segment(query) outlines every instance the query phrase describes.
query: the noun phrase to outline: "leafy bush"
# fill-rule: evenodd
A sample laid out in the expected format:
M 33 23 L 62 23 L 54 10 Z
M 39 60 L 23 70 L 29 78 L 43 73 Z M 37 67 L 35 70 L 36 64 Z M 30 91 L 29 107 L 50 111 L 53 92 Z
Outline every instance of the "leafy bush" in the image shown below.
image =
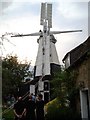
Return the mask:
M 6 109 L 3 109 L 4 114 L 3 113 L 2 118 L 4 118 L 6 120 L 14 120 L 14 114 L 12 109 L 7 110 L 9 111 L 4 112 Z
M 63 107 L 60 105 L 58 100 L 56 98 L 55 100 L 51 102 L 46 105 L 47 109 L 47 113 L 45 117 L 46 117 L 46 120 L 81 120 L 80 115 L 68 107 Z

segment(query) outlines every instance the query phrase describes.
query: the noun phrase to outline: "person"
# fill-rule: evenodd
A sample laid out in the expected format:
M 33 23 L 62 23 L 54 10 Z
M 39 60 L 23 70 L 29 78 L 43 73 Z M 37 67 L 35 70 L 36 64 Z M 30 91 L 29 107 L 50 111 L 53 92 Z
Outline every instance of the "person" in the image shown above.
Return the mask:
M 11 104 L 15 103 L 15 98 L 13 94 L 11 97 Z
M 43 96 L 42 94 L 39 94 L 36 101 L 36 116 L 37 120 L 44 120 L 44 100 L 42 100 Z
M 28 100 L 26 104 L 26 120 L 35 120 L 35 108 L 36 106 L 35 101 L 32 100 L 32 95 L 30 95 Z
M 7 97 L 7 104 L 9 108 L 11 105 L 11 95 L 10 93 Z
M 24 117 L 26 110 L 26 109 L 24 105 L 21 97 L 19 97 L 18 96 L 17 101 L 14 105 L 13 109 L 14 109 L 15 120 L 25 120 L 25 115 Z
M 34 100 L 35 102 L 35 94 L 34 96 L 32 92 L 31 94 L 33 102 Z

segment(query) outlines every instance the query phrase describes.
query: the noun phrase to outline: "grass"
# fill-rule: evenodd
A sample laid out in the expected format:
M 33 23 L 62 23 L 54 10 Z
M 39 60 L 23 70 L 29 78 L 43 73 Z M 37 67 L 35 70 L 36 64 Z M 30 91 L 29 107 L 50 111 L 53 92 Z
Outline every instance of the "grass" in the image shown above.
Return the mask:
M 10 109 L 6 110 L 5 108 L 1 111 L 3 111 L 2 118 L 5 118 L 5 120 L 14 120 L 14 114 L 12 109 Z

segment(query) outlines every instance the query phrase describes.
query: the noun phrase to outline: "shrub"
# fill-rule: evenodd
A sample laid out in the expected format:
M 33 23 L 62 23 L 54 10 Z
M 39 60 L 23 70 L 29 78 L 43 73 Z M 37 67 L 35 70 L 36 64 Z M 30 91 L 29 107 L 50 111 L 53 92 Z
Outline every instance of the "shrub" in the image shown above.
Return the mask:
M 10 109 L 7 111 L 3 114 L 2 113 L 2 118 L 4 118 L 6 120 L 14 120 L 14 114 L 12 109 Z M 4 112 L 6 109 L 3 109 Z
M 46 105 L 47 109 L 47 113 L 45 117 L 46 117 L 46 120 L 81 120 L 80 115 L 79 114 L 68 107 L 61 107 L 61 105 L 60 105 L 58 100 L 56 98 L 54 101 L 49 103 Z

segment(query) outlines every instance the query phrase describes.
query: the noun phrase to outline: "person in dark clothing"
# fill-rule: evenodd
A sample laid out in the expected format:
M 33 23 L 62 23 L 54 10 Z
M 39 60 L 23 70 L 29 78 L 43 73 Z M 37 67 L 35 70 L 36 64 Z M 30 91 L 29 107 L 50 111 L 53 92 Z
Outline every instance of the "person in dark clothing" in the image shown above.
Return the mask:
M 14 108 L 15 120 L 24 120 L 25 118 L 24 113 L 25 115 L 26 109 L 24 105 L 21 97 L 18 97 L 18 101 L 14 104 L 14 106 L 13 110 Z
M 36 116 L 37 120 L 44 120 L 44 100 L 43 102 L 42 97 L 43 97 L 41 93 L 40 95 L 39 93 L 38 98 L 36 101 Z
M 26 104 L 26 120 L 35 120 L 35 108 L 36 106 L 35 101 L 32 100 L 32 96 L 30 95 L 28 100 Z

